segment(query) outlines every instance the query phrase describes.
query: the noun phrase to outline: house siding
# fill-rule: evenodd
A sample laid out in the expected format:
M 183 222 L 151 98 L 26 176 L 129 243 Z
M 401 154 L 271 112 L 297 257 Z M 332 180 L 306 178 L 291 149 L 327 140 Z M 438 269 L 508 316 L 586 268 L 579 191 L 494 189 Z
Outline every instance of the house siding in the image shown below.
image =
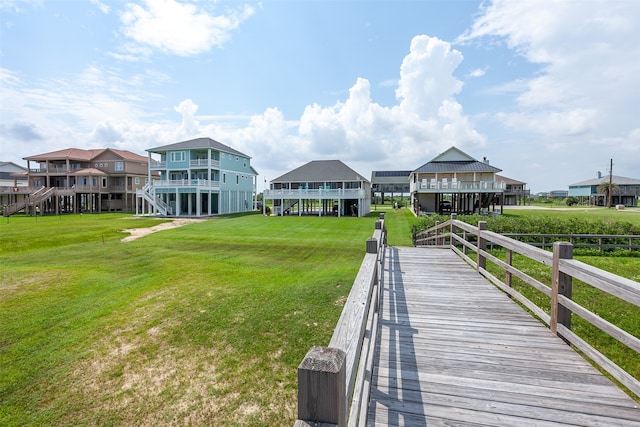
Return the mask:
M 176 216 L 205 216 L 219 214 L 246 212 L 253 209 L 253 200 L 255 196 L 255 180 L 256 174 L 250 163 L 251 158 L 208 138 L 197 139 L 148 150 L 149 156 L 160 155 L 159 162 L 151 162 L 149 168 L 160 172 L 160 180 L 155 181 L 140 194 L 141 212 L 145 213 L 145 199 L 155 209 L 155 198 L 159 197 L 162 202 L 171 208 L 167 215 Z

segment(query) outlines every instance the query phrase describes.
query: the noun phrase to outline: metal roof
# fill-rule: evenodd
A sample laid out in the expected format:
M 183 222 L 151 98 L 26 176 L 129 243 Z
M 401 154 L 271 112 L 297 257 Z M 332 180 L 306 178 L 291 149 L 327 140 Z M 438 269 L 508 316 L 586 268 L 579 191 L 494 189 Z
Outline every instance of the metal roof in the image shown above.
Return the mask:
M 370 182 L 365 178 L 339 160 L 316 160 L 301 166 L 271 181 L 280 183 L 289 182 L 331 182 L 354 181 L 359 181 Z
M 430 161 L 412 172 L 415 173 L 451 173 L 474 172 L 492 172 L 496 173 L 501 171 L 501 169 L 492 166 L 486 163 L 477 161 L 442 161 L 438 162 Z
M 596 178 L 568 185 L 570 187 L 585 186 L 596 186 L 602 184 L 607 184 L 609 181 L 609 176 L 605 175 L 600 178 Z M 613 183 L 619 185 L 640 185 L 640 179 L 636 179 L 612 175 L 611 178 Z
M 204 137 L 171 144 L 148 149 L 146 151 L 154 153 L 158 153 L 175 150 L 188 149 L 212 149 L 248 158 L 252 158 L 251 157 L 226 145 L 207 137 Z
M 520 181 L 511 178 L 496 174 L 495 176 L 495 180 L 498 182 L 503 181 L 507 184 L 512 185 L 523 184 L 523 185 L 527 183 Z

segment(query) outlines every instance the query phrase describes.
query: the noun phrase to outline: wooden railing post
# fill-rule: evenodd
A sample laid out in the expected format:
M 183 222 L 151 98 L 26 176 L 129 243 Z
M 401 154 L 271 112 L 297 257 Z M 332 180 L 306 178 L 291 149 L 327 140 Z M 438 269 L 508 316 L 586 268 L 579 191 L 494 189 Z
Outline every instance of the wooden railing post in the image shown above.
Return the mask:
M 435 241 L 434 245 L 439 245 L 439 240 L 440 228 L 439 230 L 440 221 L 436 221 L 435 224 Z
M 573 259 L 573 244 L 566 242 L 553 242 L 552 282 L 550 328 L 553 333 L 557 335 L 557 324 L 559 323 L 565 326 L 566 328 L 571 329 L 571 311 L 567 308 L 558 304 L 558 294 L 562 295 L 568 298 L 572 298 L 572 277 L 559 271 L 559 259 Z
M 376 254 L 378 251 L 378 242 L 376 238 L 368 238 L 366 242 L 366 253 L 371 253 Z
M 486 269 L 486 260 L 485 256 L 481 255 L 481 251 L 486 251 L 486 240 L 482 236 L 482 231 L 487 229 L 487 225 L 486 221 L 479 221 L 478 224 L 477 245 L 478 249 L 477 256 L 477 270 L 480 271 L 480 269 Z
M 298 368 L 298 420 L 317 423 L 328 423 L 343 426 L 347 426 L 346 370 L 346 355 L 344 351 L 335 348 L 319 347 L 312 347 L 303 360 Z
M 505 262 L 510 266 L 512 266 L 513 256 L 513 251 L 510 249 L 506 249 L 506 255 Z M 510 288 L 512 288 L 512 274 L 510 271 L 506 271 L 505 282 L 506 285 Z M 508 296 L 511 297 L 511 295 Z
M 455 241 L 453 236 L 455 235 L 456 231 L 456 227 L 453 222 L 457 219 L 457 214 L 452 212 L 451 216 L 450 233 L 450 247 L 455 247 Z

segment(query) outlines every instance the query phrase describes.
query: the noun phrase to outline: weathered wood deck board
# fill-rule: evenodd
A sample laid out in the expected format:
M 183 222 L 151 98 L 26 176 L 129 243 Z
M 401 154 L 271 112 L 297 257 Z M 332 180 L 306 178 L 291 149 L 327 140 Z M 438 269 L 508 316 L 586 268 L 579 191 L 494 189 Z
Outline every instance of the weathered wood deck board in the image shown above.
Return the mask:
M 636 403 L 561 340 L 466 264 L 450 250 L 438 249 L 388 247 L 387 251 L 372 385 L 367 425 L 446 426 L 547 426 L 570 425 L 593 426 L 640 426 L 640 409 Z

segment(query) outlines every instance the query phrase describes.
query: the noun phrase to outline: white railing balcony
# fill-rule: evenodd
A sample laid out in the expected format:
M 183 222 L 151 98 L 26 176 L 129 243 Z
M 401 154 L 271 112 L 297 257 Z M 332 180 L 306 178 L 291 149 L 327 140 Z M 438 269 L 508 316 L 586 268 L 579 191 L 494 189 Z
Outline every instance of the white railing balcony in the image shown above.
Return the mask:
M 264 193 L 264 197 L 275 199 L 279 198 L 306 199 L 317 199 L 338 198 L 343 199 L 347 198 L 354 199 L 358 199 L 368 197 L 364 189 L 306 189 L 287 189 L 265 190 Z
M 216 160 L 200 159 L 196 159 L 194 160 L 190 160 L 190 167 L 193 168 L 208 168 L 210 163 L 212 169 L 213 168 L 219 168 L 220 161 Z
M 153 180 L 153 187 L 158 188 L 188 188 L 211 189 L 219 189 L 220 185 L 219 181 L 210 180 L 202 179 L 186 179 L 182 180 Z
M 411 191 L 428 192 L 497 192 L 505 190 L 507 184 L 503 181 L 457 181 L 443 180 L 437 181 L 434 179 L 428 179 L 415 183 L 411 182 Z
M 166 169 L 167 163 L 166 161 L 152 161 L 150 164 L 150 169 Z

